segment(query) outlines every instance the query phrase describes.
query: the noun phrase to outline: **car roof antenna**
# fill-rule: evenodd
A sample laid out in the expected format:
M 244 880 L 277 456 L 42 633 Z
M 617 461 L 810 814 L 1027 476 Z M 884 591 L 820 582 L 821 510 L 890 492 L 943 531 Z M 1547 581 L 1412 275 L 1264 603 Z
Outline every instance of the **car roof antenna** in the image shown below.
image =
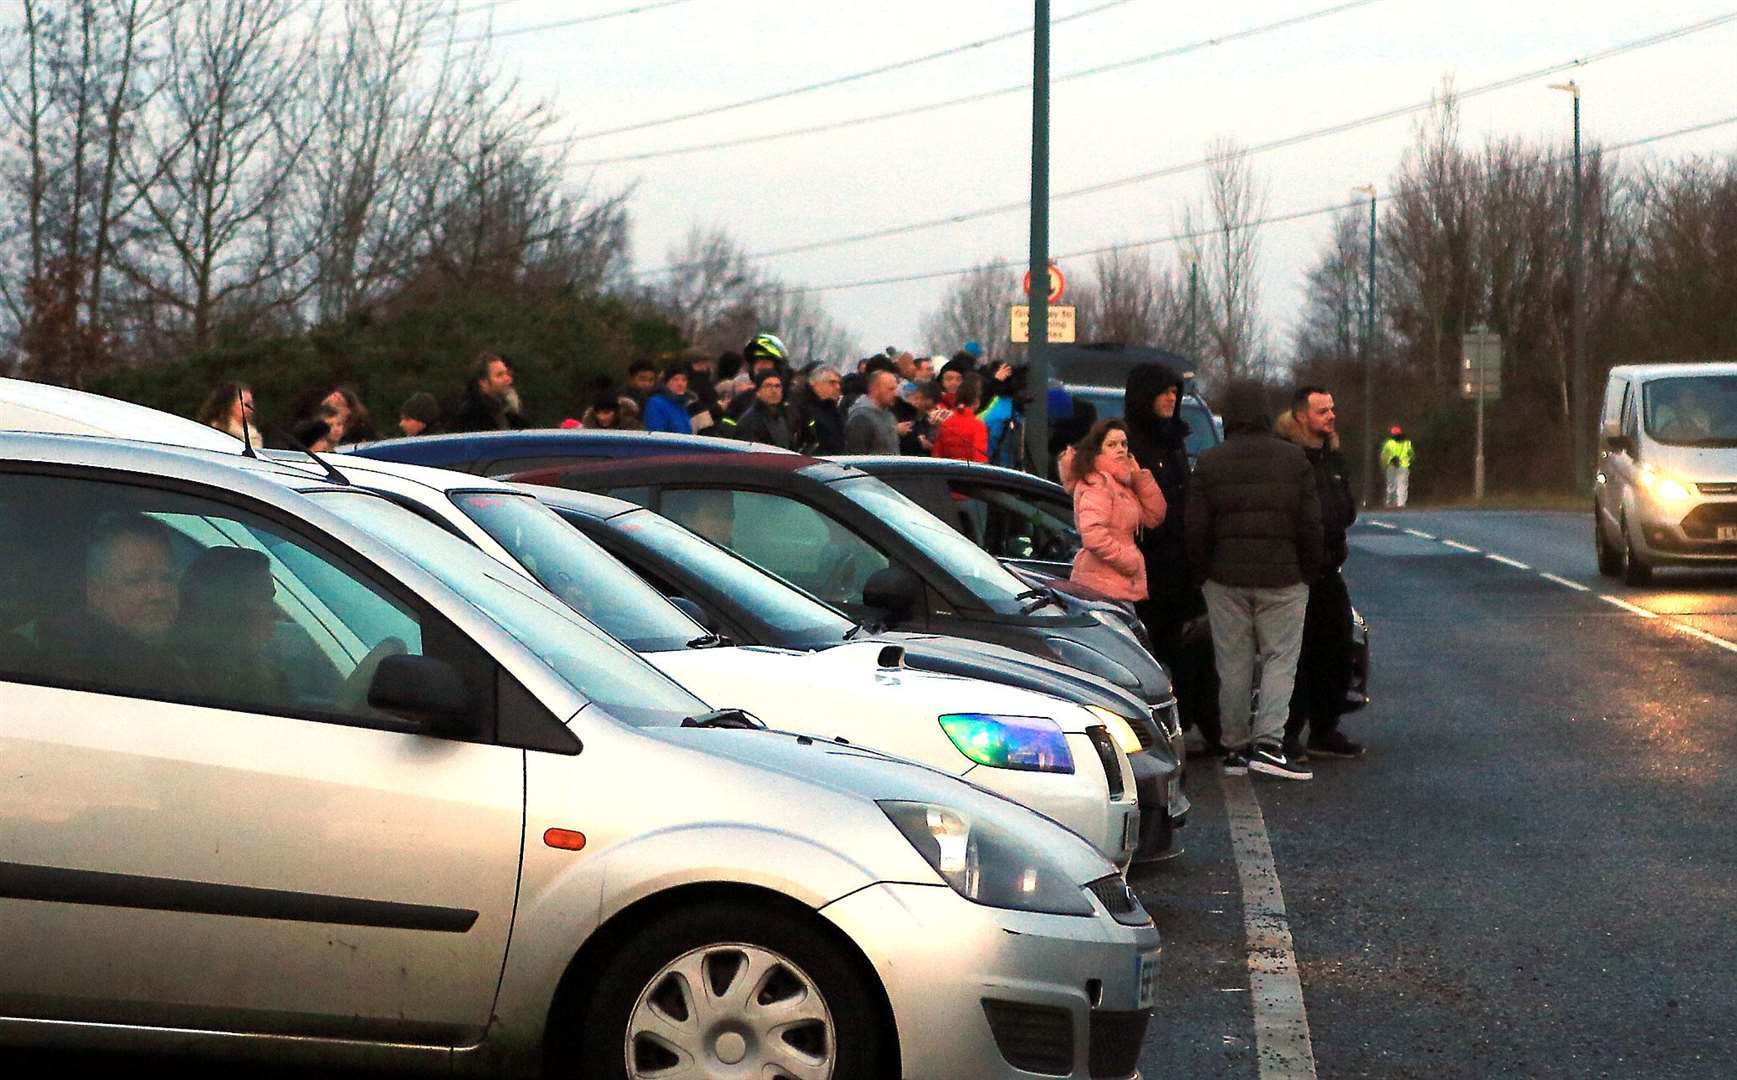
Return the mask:
M 352 486 L 352 482 L 324 458 L 314 452 L 292 433 L 279 428 L 274 428 L 274 432 L 288 441 L 293 448 L 305 454 L 323 469 L 327 479 L 333 483 L 345 487 Z
M 238 387 L 236 391 L 237 401 L 241 408 L 243 455 L 248 458 L 257 460 L 258 456 L 253 447 L 251 441 L 252 437 L 247 414 L 247 408 L 242 388 Z

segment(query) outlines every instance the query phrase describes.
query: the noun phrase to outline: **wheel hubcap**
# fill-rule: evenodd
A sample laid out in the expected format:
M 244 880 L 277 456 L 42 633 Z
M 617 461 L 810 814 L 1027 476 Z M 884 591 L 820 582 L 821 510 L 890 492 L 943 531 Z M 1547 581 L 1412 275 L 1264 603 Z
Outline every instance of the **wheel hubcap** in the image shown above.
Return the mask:
M 812 978 L 787 957 L 759 946 L 735 943 L 710 945 L 688 952 L 666 964 L 644 987 L 629 1018 L 624 1049 L 628 1075 L 636 1080 L 714 1080 L 830 1080 L 836 1064 L 835 1027 L 830 1011 Z

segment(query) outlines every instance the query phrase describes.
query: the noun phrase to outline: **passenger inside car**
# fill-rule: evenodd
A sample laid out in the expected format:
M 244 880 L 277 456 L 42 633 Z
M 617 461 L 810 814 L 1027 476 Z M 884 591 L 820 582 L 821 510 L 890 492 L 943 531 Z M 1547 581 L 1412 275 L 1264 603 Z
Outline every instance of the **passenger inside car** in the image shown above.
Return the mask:
M 175 634 L 186 661 L 202 676 L 242 702 L 279 709 L 289 707 L 295 700 L 281 664 L 269 654 L 280 615 L 268 557 L 263 552 L 245 548 L 211 548 L 200 554 L 187 569 L 180 586 L 180 612 Z

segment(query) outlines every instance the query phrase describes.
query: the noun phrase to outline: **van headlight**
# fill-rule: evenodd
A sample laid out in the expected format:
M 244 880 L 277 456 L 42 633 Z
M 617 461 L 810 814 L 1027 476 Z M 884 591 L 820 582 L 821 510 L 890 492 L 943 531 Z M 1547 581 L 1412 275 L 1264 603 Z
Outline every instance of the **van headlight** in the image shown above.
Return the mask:
M 1144 748 L 1130 721 L 1109 709 L 1098 705 L 1087 705 L 1084 707 L 1098 719 L 1124 752 L 1131 755 L 1141 752 Z
M 1644 465 L 1639 471 L 1637 477 L 1640 486 L 1659 502 L 1676 503 L 1686 502 L 1694 498 L 1694 493 L 1682 482 L 1661 472 L 1649 465 Z
M 935 804 L 887 800 L 877 803 L 892 823 L 953 890 L 967 900 L 986 906 L 1061 915 L 1090 916 L 1095 912 L 1081 887 L 1048 860 L 1035 845 L 990 823 L 972 818 L 968 814 Z
M 1046 717 L 1011 716 L 977 713 L 955 713 L 938 716 L 940 725 L 958 750 L 975 763 L 990 767 L 1024 771 L 1072 773 L 1075 767 L 1064 734 L 1054 720 Z

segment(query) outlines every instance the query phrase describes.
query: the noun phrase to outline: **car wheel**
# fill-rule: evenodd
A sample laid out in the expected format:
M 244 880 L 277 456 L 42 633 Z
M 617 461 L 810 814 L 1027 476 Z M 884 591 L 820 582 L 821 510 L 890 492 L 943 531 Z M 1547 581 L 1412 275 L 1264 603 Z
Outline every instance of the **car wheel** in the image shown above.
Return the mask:
M 1653 579 L 1653 568 L 1642 560 L 1636 552 L 1632 537 L 1624 518 L 1622 532 L 1623 543 L 1622 560 L 1622 577 L 1625 584 L 1635 587 L 1643 587 L 1651 584 Z
M 762 908 L 728 905 L 668 917 L 632 937 L 618 951 L 599 980 L 584 1025 L 576 1075 L 614 1080 L 656 1080 L 661 1077 L 782 1076 L 837 1080 L 865 1080 L 882 1075 L 885 1034 L 871 1019 L 879 1014 L 871 988 L 837 946 L 807 922 Z
M 1608 577 L 1618 577 L 1623 571 L 1623 555 L 1608 542 L 1603 530 L 1599 508 L 1595 502 L 1593 509 L 1593 523 L 1597 568 L 1600 575 Z

